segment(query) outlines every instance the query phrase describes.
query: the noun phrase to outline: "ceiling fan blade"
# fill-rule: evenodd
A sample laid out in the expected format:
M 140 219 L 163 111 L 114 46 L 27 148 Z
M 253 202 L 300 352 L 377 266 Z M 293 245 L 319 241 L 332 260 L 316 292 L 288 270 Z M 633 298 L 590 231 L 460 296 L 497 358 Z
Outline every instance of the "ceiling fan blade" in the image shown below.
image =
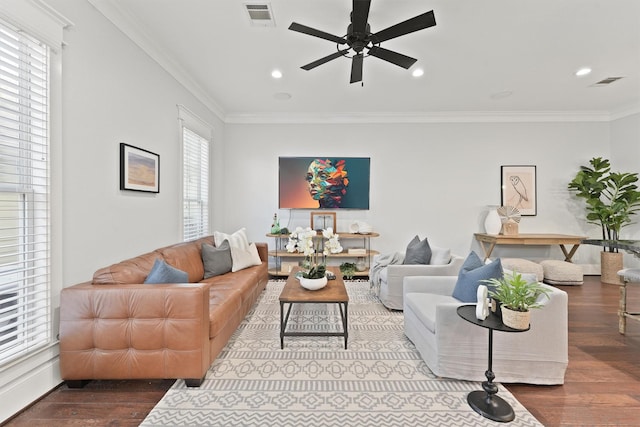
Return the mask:
M 310 27 L 300 24 L 294 22 L 289 26 L 289 30 L 295 31 L 334 42 L 340 44 L 345 44 L 346 40 L 345 39 Z
M 374 46 L 367 52 L 371 55 L 406 69 L 410 68 L 417 60 L 417 59 L 377 46 Z
M 362 80 L 363 68 L 363 59 L 364 57 L 362 53 L 353 56 L 352 60 L 351 77 L 350 83 L 358 82 Z
M 422 14 L 382 30 L 372 35 L 371 37 L 374 42 L 378 43 L 417 31 L 436 25 L 434 13 L 433 10 Z
M 371 0 L 353 0 L 352 20 L 353 28 L 353 33 L 365 33 L 370 9 Z
M 344 49 L 327 56 L 319 59 L 303 66 L 301 68 L 308 71 L 318 66 L 337 58 L 341 56 L 349 50 L 350 49 Z

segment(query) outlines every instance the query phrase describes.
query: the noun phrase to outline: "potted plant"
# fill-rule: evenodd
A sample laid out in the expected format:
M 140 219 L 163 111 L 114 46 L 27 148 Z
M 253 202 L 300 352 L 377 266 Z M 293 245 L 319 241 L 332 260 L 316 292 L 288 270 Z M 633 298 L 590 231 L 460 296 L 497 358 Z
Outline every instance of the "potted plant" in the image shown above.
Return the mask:
M 340 271 L 343 275 L 343 276 L 349 280 L 352 279 L 356 271 L 356 263 L 345 262 L 340 265 Z
M 549 289 L 543 286 L 538 282 L 528 282 L 523 279 L 522 275 L 514 271 L 515 272 L 504 274 L 500 279 L 494 278 L 482 281 L 487 284 L 489 290 L 488 295 L 500 302 L 501 306 L 502 320 L 503 324 L 514 329 L 523 330 L 529 328 L 530 318 L 530 310 L 543 307 L 543 306 L 538 300 L 541 295 L 548 297 Z
M 308 226 L 305 230 L 298 226 L 295 231 L 290 234 L 286 248 L 288 252 L 300 252 L 304 253 L 306 270 L 299 279 L 302 286 L 310 290 L 316 290 L 322 288 L 327 284 L 326 269 L 326 257 L 331 254 L 340 253 L 343 249 L 339 242 L 339 235 L 335 234 L 332 228 L 328 228 L 322 231 L 322 236 L 326 241 L 316 246 L 314 239 L 318 234 Z M 320 253 L 323 255 L 322 260 L 318 257 Z
M 587 213 L 586 218 L 588 223 L 599 225 L 602 231 L 603 247 L 601 254 L 601 280 L 605 283 L 618 283 L 617 271 L 623 268 L 622 257 L 617 248 L 607 245 L 607 241 L 618 241 L 621 228 L 631 224 L 632 218 L 640 208 L 640 192 L 637 187 L 638 173 L 626 173 L 612 172 L 609 160 L 598 157 L 590 159 L 589 166 L 581 166 L 580 170 L 568 185 L 569 190 L 575 192 L 576 196 L 585 199 Z

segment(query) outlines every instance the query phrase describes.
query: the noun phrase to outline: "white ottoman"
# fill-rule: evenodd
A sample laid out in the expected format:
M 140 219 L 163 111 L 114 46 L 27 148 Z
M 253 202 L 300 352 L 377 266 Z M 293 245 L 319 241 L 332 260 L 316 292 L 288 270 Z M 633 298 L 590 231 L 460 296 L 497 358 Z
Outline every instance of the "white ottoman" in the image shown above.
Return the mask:
M 544 272 L 544 282 L 553 285 L 583 285 L 583 275 L 582 268 L 575 264 L 559 260 L 545 260 L 540 262 L 540 264 L 543 268 Z
M 503 268 L 507 270 L 515 271 L 522 274 L 522 273 L 535 274 L 538 282 L 543 281 L 544 276 L 544 272 L 543 267 L 539 264 L 535 262 L 529 260 L 517 258 L 501 258 L 501 263 Z

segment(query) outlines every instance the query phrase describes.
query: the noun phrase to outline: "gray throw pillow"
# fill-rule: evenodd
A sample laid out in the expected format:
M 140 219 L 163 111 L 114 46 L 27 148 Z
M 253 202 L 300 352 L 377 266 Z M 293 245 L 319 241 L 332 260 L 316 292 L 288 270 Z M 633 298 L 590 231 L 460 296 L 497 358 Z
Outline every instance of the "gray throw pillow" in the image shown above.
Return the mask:
M 202 245 L 202 257 L 204 268 L 204 279 L 224 274 L 232 271 L 232 259 L 229 241 L 225 240 L 217 247 L 204 243 Z
M 421 241 L 417 235 L 410 242 L 407 247 L 403 264 L 407 265 L 412 264 L 429 264 L 432 254 L 432 252 L 429 244 L 427 238 Z
M 157 258 L 156 259 L 153 266 L 144 283 L 147 284 L 181 283 L 189 283 L 188 273 L 171 266 L 161 259 Z
M 488 264 L 484 264 L 478 255 L 472 251 L 464 262 L 458 275 L 458 279 L 453 291 L 452 296 L 460 301 L 468 303 L 477 303 L 477 290 L 479 285 L 488 285 L 481 281 L 493 278 L 500 279 L 503 275 L 503 270 L 501 262 L 499 258 Z

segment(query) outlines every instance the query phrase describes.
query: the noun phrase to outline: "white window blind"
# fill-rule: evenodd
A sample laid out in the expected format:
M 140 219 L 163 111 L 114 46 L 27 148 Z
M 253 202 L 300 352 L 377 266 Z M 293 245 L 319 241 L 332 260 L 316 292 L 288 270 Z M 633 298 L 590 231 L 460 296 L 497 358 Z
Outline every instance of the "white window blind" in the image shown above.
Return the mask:
M 49 148 L 48 103 L 49 81 L 49 48 L 42 43 L 0 20 L 0 365 L 27 354 L 49 343 L 51 339 L 50 293 Z
M 187 241 L 199 238 L 207 235 L 209 231 L 208 226 L 209 207 L 208 198 L 209 164 L 209 141 L 183 125 L 183 240 Z

